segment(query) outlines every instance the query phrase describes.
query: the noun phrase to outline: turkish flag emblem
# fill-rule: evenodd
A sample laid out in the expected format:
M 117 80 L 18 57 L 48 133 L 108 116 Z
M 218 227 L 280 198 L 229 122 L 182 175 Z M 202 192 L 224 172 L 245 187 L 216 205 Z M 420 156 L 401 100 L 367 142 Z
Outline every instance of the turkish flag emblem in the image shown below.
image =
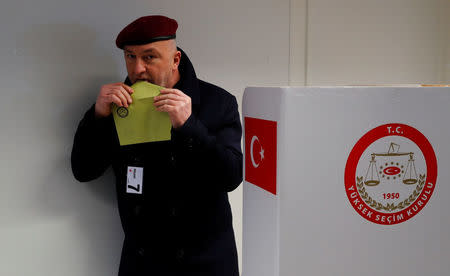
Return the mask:
M 278 122 L 248 117 L 244 117 L 245 131 L 245 180 L 267 191 L 276 195 L 276 176 L 277 144 L 277 123 Z

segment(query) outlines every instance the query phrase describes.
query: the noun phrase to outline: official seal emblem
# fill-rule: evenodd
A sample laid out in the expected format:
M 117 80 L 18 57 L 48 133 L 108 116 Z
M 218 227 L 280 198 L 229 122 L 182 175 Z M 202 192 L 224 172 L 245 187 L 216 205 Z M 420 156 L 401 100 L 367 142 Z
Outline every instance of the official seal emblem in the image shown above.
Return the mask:
M 117 109 L 117 113 L 119 117 L 124 118 L 128 116 L 128 109 L 124 107 L 120 107 Z
M 429 201 L 436 185 L 437 173 L 437 160 L 432 146 L 426 137 L 419 130 L 404 124 L 385 124 L 372 129 L 358 140 L 349 155 L 345 170 L 345 187 L 348 198 L 355 211 L 369 221 L 379 224 L 389 225 L 401 223 L 411 218 L 420 212 Z

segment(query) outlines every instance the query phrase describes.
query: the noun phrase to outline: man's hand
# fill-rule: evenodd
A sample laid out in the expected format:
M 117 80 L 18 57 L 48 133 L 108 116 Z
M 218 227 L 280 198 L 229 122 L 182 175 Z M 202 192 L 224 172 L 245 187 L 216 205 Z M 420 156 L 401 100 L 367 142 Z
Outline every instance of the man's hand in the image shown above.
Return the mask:
M 121 106 L 128 107 L 128 105 L 132 103 L 132 99 L 130 95 L 133 93 L 133 89 L 123 83 L 119 83 L 107 84 L 101 87 L 101 89 L 96 101 L 95 106 L 95 114 L 97 118 L 105 117 L 111 114 L 111 103 L 115 103 L 117 106 Z
M 154 97 L 154 104 L 158 111 L 167 112 L 169 115 L 173 128 L 179 128 L 184 124 L 191 114 L 191 98 L 178 89 L 162 89 L 160 95 Z

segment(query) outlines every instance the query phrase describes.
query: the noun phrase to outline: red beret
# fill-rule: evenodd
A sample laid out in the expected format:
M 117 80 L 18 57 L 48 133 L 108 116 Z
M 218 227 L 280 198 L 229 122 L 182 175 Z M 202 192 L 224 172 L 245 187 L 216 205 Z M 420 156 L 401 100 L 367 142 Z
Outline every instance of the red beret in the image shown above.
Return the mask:
M 147 16 L 141 17 L 137 19 L 125 27 L 118 35 L 116 39 L 116 46 L 122 50 L 126 45 L 141 45 L 146 44 L 157 41 L 173 39 L 176 37 L 176 32 L 178 24 L 175 20 L 164 16 L 156 15 L 151 16 Z

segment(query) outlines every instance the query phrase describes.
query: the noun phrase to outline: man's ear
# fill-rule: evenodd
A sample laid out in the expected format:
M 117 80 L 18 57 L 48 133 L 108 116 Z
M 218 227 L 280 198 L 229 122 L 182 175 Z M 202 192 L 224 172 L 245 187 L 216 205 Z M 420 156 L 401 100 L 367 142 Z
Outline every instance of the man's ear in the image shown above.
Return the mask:
M 180 51 L 176 51 L 175 55 L 174 56 L 174 68 L 172 69 L 177 69 L 180 63 L 181 59 L 181 53 Z

